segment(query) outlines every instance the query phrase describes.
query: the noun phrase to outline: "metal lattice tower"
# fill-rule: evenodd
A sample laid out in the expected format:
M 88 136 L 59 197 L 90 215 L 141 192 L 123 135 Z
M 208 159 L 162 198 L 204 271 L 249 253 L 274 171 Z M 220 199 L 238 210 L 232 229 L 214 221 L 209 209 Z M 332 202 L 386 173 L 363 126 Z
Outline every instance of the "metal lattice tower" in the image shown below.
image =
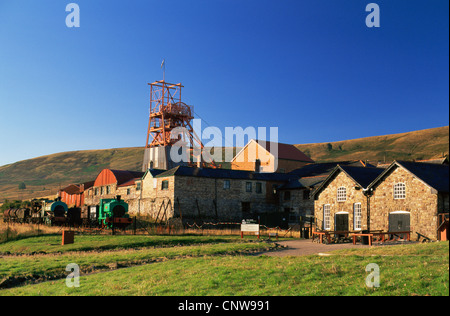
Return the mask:
M 168 169 L 175 166 L 170 159 L 170 149 L 176 144 L 193 148 L 195 142 L 198 147 L 204 149 L 200 139 L 195 134 L 191 122 L 194 117 L 193 107 L 185 104 L 181 98 L 181 91 L 183 87 L 181 83 L 173 84 L 161 80 L 149 83 L 150 89 L 150 108 L 149 119 L 143 166 L 143 172 L 149 168 Z M 193 152 L 190 151 L 187 158 L 189 159 Z

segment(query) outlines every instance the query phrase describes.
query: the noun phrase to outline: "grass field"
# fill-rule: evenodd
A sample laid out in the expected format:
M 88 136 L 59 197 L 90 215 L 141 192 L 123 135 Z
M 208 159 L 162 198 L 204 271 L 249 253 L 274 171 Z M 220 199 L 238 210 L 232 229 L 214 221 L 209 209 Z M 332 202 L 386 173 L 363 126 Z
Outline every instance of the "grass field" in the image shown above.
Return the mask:
M 61 237 L 56 235 L 27 238 L 0 244 L 0 295 L 130 295 L 175 296 L 221 296 L 225 295 L 242 296 L 279 295 L 283 296 L 306 295 L 449 295 L 449 246 L 448 242 L 343 250 L 326 257 L 316 255 L 293 257 L 254 256 L 254 252 L 276 251 L 276 244 L 268 242 L 258 242 L 252 237 L 243 239 L 233 236 L 76 236 L 76 244 L 69 246 L 59 246 Z M 365 280 L 368 275 L 364 268 L 370 263 L 376 263 L 380 269 L 380 288 L 370 288 L 365 285 Z M 65 278 L 69 273 L 64 268 L 71 263 L 76 263 L 81 269 L 80 287 L 67 288 Z

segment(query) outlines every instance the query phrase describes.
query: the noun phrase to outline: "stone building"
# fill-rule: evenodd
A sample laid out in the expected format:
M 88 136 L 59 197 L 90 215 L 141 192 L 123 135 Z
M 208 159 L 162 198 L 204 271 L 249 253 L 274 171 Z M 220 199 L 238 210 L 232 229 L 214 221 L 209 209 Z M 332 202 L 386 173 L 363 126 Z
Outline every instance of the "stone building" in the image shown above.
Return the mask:
M 370 202 L 366 192 L 367 187 L 385 170 L 381 168 L 374 168 L 347 166 L 338 165 L 320 185 L 316 188 L 312 194 L 314 198 L 315 208 L 315 218 L 317 228 L 321 230 L 336 231 L 358 231 L 370 229 L 370 223 L 368 215 L 370 207 Z
M 187 219 L 204 220 L 239 221 L 243 219 L 262 217 L 263 222 L 268 213 L 279 213 L 277 187 L 292 177 L 290 175 L 277 173 L 257 173 L 249 171 L 218 169 L 196 168 L 179 166 L 161 173 L 153 174 L 150 169 L 143 178 L 143 187 L 140 210 L 142 214 L 162 218 L 165 211 L 168 218 L 174 217 Z
M 72 207 L 81 208 L 85 203 L 84 196 L 84 191 L 92 187 L 95 181 L 86 182 L 81 184 L 71 184 L 66 187 L 58 191 L 58 197 L 60 197 L 62 202 L 67 203 L 68 207 Z
M 376 179 L 372 182 L 368 188 L 372 193 L 371 204 L 371 228 L 389 231 L 411 230 L 414 238 L 424 236 L 434 240 L 438 239 L 438 229 L 441 224 L 439 214 L 449 213 L 449 166 L 445 164 L 401 161 L 395 161 Z
M 143 172 L 138 172 L 122 170 L 103 169 L 96 178 L 92 187 L 84 191 L 84 196 L 85 204 L 88 206 L 98 205 L 100 199 L 113 198 L 120 194 L 126 202 L 133 201 L 136 197 L 136 192 L 141 190 L 141 179 L 144 174 Z
M 292 171 L 288 174 L 294 176 L 294 177 L 279 187 L 280 195 L 280 207 L 286 212 L 290 213 L 289 220 L 291 224 L 299 223 L 301 217 L 303 221 L 314 215 L 314 199 L 311 198 L 311 194 L 328 176 L 336 167 L 337 165 L 344 166 L 367 167 L 375 167 L 360 160 L 355 161 L 347 161 L 323 163 L 316 163 L 308 164 L 301 168 Z
M 99 173 L 94 182 L 84 187 L 71 185 L 61 191 L 61 196 L 74 205 L 84 205 L 83 210 L 94 210 L 101 198 L 113 198 L 119 195 L 129 204 L 130 215 L 149 216 L 160 221 L 175 219 L 185 221 L 228 221 L 239 222 L 243 219 L 254 219 L 269 227 L 286 227 L 315 216 L 315 225 L 319 230 L 342 231 L 378 230 L 389 231 L 409 230 L 432 239 L 438 239 L 438 230 L 443 228 L 440 214 L 449 213 L 448 160 L 431 163 L 397 161 L 381 169 L 362 161 L 349 161 L 325 163 L 315 163 L 292 145 L 270 143 L 252 140 L 236 156 L 231 165 L 232 169 L 216 169 L 178 166 L 169 170 L 149 169 L 145 172 L 106 169 Z M 278 158 L 278 166 L 273 162 Z M 82 198 L 74 199 L 75 195 Z
M 412 231 L 412 238 L 426 237 L 434 240 L 438 239 L 438 229 L 441 225 L 438 214 L 449 213 L 449 166 L 445 165 L 417 162 L 394 161 L 388 168 L 359 168 L 338 166 L 329 176 L 313 193 L 315 201 L 315 216 L 318 229 L 336 231 L 379 230 L 387 232 Z

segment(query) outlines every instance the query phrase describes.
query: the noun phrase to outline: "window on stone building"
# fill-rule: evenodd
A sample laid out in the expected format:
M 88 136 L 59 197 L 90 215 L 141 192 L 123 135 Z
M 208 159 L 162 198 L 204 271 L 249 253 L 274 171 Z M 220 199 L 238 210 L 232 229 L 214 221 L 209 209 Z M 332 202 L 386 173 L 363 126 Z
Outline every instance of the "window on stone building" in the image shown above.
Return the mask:
M 169 188 L 169 181 L 165 180 L 163 182 L 162 180 L 161 186 L 161 190 L 168 190 Z
M 346 201 L 346 188 L 344 187 L 339 187 L 337 190 L 337 200 L 338 202 L 342 202 Z
M 104 189 L 103 185 L 100 189 L 100 195 L 103 195 L 104 193 Z
M 284 200 L 286 200 L 286 201 L 291 199 L 291 192 L 289 191 L 284 191 Z
M 394 184 L 394 191 L 393 196 L 394 194 L 394 199 L 405 199 L 406 197 L 406 185 L 403 183 L 398 183 Z
M 106 194 L 110 194 L 110 186 L 106 186 Z
M 141 182 L 137 182 L 136 186 L 136 190 L 139 191 L 141 190 Z
M 131 191 L 131 190 L 129 187 L 127 190 L 127 195 L 130 195 Z
M 223 189 L 230 189 L 230 180 L 224 180 L 223 187 Z
M 99 195 L 98 194 L 98 188 L 95 188 L 94 193 L 95 196 Z
M 361 230 L 362 228 L 362 214 L 361 203 L 355 203 L 353 209 L 354 207 L 354 229 L 357 230 Z
M 323 206 L 323 229 L 326 230 L 330 230 L 331 228 L 331 217 L 330 208 L 330 204 L 326 204 L 324 205 Z
M 258 182 L 256 183 L 256 187 L 255 189 L 256 193 L 262 193 L 262 183 Z
M 252 192 L 252 183 L 250 182 L 246 182 L 246 192 Z

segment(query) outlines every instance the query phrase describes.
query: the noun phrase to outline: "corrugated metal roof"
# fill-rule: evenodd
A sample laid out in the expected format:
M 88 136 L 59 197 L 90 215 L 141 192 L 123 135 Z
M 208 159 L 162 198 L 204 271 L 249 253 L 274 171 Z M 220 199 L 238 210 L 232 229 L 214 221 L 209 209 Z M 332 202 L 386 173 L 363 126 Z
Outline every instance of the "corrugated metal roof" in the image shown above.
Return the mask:
M 100 172 L 95 181 L 94 185 L 98 187 L 100 186 L 114 184 L 120 185 L 132 179 L 137 178 L 141 178 L 145 174 L 142 172 L 131 171 L 123 170 L 105 169 Z
M 110 170 L 114 175 L 117 180 L 117 185 L 120 185 L 132 179 L 137 178 L 142 178 L 142 177 L 144 174 L 144 172 L 139 172 L 123 170 L 114 170 L 110 169 Z

